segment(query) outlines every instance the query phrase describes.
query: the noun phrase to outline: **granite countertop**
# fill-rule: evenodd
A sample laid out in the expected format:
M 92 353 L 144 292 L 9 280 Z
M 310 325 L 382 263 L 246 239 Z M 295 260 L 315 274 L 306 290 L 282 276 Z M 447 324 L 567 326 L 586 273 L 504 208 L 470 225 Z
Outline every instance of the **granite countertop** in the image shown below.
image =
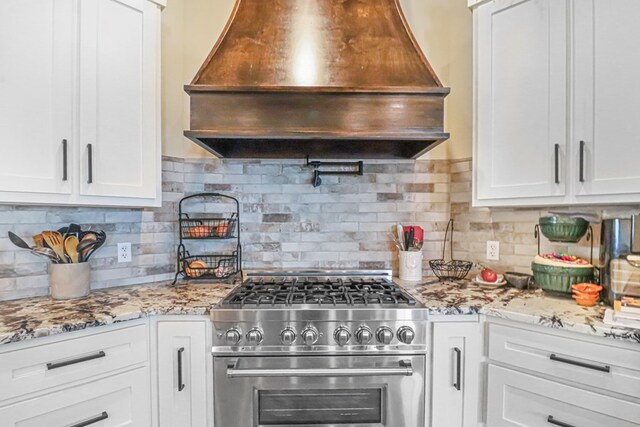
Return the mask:
M 91 292 L 89 296 L 80 299 L 61 301 L 46 297 L 42 297 L 0 302 L 0 344 L 4 344 L 98 326 L 156 315 L 199 315 L 208 314 L 212 307 L 225 298 L 235 285 L 231 284 L 180 284 L 172 287 L 169 283 L 152 283 L 154 284 L 117 287 Z
M 577 305 L 573 299 L 549 296 L 541 290 L 520 290 L 510 287 L 504 287 L 496 289 L 484 289 L 469 281 L 438 283 L 427 282 L 420 284 L 400 281 L 396 279 L 395 282 L 406 290 L 429 309 L 431 315 L 478 314 L 507 319 L 524 323 L 582 333 L 636 343 L 640 343 L 640 329 L 609 326 L 602 322 L 606 308 L 603 304 L 585 308 Z
M 20 341 L 155 315 L 205 315 L 233 290 L 234 284 L 180 284 L 173 287 L 167 282 L 111 288 L 92 292 L 87 298 L 65 301 L 57 301 L 47 297 L 42 297 L 0 302 L 0 345 Z M 604 306 L 586 308 L 578 306 L 573 300 L 546 296 L 540 291 L 521 291 L 513 288 L 483 289 L 467 281 L 456 283 L 415 284 L 396 280 L 396 282 L 427 307 L 431 315 L 483 314 L 530 324 L 560 329 L 632 342 L 640 343 L 640 329 L 612 327 L 602 324 Z

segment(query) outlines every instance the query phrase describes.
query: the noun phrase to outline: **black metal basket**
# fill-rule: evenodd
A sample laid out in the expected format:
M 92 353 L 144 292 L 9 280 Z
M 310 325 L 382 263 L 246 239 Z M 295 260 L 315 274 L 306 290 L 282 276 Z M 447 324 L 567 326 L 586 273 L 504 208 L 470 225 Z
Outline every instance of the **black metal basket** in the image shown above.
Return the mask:
M 187 251 L 187 256 L 180 259 L 182 272 L 184 276 L 190 279 L 226 279 L 238 273 L 238 254 L 236 253 L 225 255 L 189 255 Z
M 184 214 L 180 221 L 180 231 L 182 240 L 191 239 L 230 239 L 235 238 L 235 231 L 237 227 L 237 218 L 233 217 L 225 218 L 189 218 L 188 214 Z
M 469 261 L 457 260 L 453 259 L 453 219 L 451 219 L 447 226 L 443 243 L 443 252 L 442 259 L 434 260 L 430 260 L 429 264 L 436 277 L 442 281 L 451 280 L 463 280 L 469 272 L 473 265 L 473 263 Z M 447 237 L 449 230 L 451 227 L 450 244 L 450 252 L 451 260 L 446 262 L 444 258 L 446 250 Z
M 184 197 L 179 203 L 179 243 L 177 251 L 177 270 L 173 284 L 177 282 L 179 276 L 183 276 L 184 280 L 224 280 L 241 273 L 241 263 L 242 250 L 240 242 L 239 203 L 236 198 L 218 193 L 201 193 Z M 233 212 L 228 214 L 220 213 L 209 215 L 191 212 L 191 216 L 183 210 L 186 201 L 193 201 L 197 203 L 204 203 L 213 201 L 218 203 L 222 202 L 231 204 Z M 220 245 L 220 253 L 210 253 L 209 249 L 201 249 L 204 244 L 194 245 L 199 248 L 192 250 L 201 254 L 191 255 L 186 241 L 198 239 L 204 240 L 227 239 L 231 242 L 210 242 L 212 246 Z M 204 207 L 200 206 L 196 212 L 202 212 Z M 233 244 L 235 239 L 235 247 L 228 247 Z

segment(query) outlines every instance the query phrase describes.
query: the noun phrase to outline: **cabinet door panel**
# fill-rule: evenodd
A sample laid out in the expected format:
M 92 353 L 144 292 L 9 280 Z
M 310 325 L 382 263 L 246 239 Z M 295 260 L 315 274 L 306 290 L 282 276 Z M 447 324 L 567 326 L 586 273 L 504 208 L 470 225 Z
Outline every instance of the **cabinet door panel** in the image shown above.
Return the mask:
M 478 396 L 480 388 L 479 361 L 480 354 L 479 337 L 479 323 L 454 322 L 456 323 L 433 323 L 432 402 L 432 426 L 445 426 L 452 427 L 477 426 L 479 422 Z
M 158 322 L 158 370 L 159 422 L 160 426 L 191 426 L 198 427 L 207 425 L 207 383 L 206 366 L 212 362 L 206 347 L 206 322 L 191 321 L 193 322 Z
M 143 0 L 83 0 L 81 5 L 80 92 L 81 185 L 80 190 L 81 195 L 145 198 L 155 198 L 158 161 L 156 126 L 157 120 L 157 43 L 158 19 L 153 15 L 159 12 L 153 3 Z M 91 160 L 89 156 L 88 144 L 91 144 Z
M 0 5 L 0 143 L 2 150 L 0 157 L 0 192 L 45 193 L 67 194 L 71 193 L 73 128 L 72 117 L 73 102 L 74 24 L 73 0 L 1 0 Z M 68 159 L 67 180 L 63 180 L 63 140 L 67 140 Z M 4 201 L 12 201 L 9 195 Z
M 640 201 L 640 78 L 640 3 L 636 0 L 582 0 L 575 3 L 575 129 L 572 154 L 573 167 L 572 178 L 577 187 L 576 196 L 580 201 L 582 195 L 589 202 L 589 196 L 636 194 L 630 201 Z M 584 141 L 584 182 L 580 182 L 580 141 Z
M 497 0 L 477 8 L 476 14 L 476 121 L 477 125 L 475 156 L 476 196 L 478 200 L 489 199 L 551 197 L 563 198 L 565 193 L 565 172 L 563 162 L 566 142 L 567 28 L 567 0 Z M 556 180 L 555 163 L 556 143 L 558 147 L 558 184 Z

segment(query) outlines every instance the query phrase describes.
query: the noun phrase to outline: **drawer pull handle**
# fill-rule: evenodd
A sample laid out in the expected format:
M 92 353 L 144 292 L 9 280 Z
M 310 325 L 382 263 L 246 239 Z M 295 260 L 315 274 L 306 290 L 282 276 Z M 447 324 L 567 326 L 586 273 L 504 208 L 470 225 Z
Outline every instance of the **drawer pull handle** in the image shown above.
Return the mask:
M 63 367 L 70 365 L 84 362 L 100 358 L 107 356 L 104 351 L 100 351 L 94 354 L 74 359 L 66 360 L 65 361 L 48 363 L 46 364 L 47 370 L 51 370 Z
M 184 347 L 178 349 L 178 357 L 177 361 L 178 367 L 178 391 L 182 391 L 185 387 L 185 385 L 183 382 L 182 361 L 182 355 L 184 351 Z
M 456 390 L 460 391 L 461 389 L 461 350 L 456 347 L 452 350 L 454 350 L 456 357 L 456 373 L 455 377 L 456 379 L 453 385 Z
M 108 418 L 108 414 L 105 410 L 101 414 L 91 418 L 84 421 L 79 422 L 70 426 L 71 427 L 84 427 L 98 422 L 104 420 Z
M 608 373 L 610 372 L 610 366 L 607 365 L 603 366 L 595 365 L 583 362 L 573 360 L 560 357 L 554 354 L 550 354 L 550 360 L 559 362 L 573 365 Z
M 550 424 L 556 425 L 562 427 L 575 427 L 574 425 L 570 424 L 554 419 L 554 417 L 550 415 L 549 415 L 547 419 L 547 422 Z

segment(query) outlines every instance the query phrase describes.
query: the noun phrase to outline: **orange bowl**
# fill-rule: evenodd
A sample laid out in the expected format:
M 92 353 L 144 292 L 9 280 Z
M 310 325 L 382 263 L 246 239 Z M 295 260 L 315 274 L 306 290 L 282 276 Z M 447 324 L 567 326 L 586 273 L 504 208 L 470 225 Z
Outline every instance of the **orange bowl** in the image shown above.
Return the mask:
M 599 298 L 595 297 L 597 298 L 587 297 L 583 297 L 574 295 L 573 297 L 576 301 L 578 305 L 587 307 L 594 306 Z
M 572 287 L 573 291 L 582 294 L 600 295 L 599 294 L 602 289 L 602 286 L 594 284 L 588 283 L 581 283 L 577 284 L 573 284 Z

